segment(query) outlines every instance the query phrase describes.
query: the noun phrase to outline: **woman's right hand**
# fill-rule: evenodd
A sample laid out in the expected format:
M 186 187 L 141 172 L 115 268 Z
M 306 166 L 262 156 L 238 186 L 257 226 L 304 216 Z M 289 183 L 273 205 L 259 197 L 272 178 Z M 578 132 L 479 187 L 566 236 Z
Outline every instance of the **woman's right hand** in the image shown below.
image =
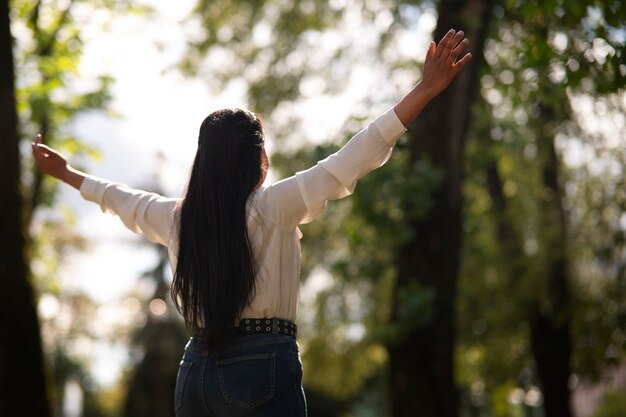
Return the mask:
M 469 44 L 468 38 L 464 38 L 464 32 L 451 29 L 442 39 L 438 45 L 431 41 L 424 65 L 421 83 L 430 94 L 433 97 L 439 94 L 447 87 L 460 71 L 469 61 L 472 58 L 470 53 L 465 54 L 461 59 L 458 59 Z
M 464 32 L 460 31 L 450 30 L 437 45 L 431 41 L 422 72 L 422 79 L 394 108 L 396 114 L 405 127 L 409 125 L 427 104 L 432 99 L 444 90 L 471 59 L 471 54 L 467 53 L 458 59 L 469 44 L 468 40 L 464 38 Z

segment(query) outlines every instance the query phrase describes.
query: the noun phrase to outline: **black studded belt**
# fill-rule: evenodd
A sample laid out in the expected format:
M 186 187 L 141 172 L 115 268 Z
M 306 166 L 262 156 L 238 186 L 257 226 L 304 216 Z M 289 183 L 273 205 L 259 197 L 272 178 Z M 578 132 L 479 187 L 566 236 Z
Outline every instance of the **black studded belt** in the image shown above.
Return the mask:
M 296 338 L 297 330 L 297 325 L 291 321 L 275 318 L 242 318 L 238 326 L 234 328 L 234 332 L 238 334 L 245 335 L 265 333 L 269 333 L 287 335 Z

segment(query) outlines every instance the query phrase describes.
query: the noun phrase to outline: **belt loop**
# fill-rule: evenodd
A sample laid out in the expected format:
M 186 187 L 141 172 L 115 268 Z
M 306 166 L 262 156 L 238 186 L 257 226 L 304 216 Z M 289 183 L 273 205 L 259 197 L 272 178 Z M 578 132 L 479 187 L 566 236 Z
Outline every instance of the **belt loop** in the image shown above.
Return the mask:
M 280 329 L 279 326 L 280 322 L 279 319 L 275 318 L 272 318 L 272 333 L 274 334 L 278 334 L 280 333 Z

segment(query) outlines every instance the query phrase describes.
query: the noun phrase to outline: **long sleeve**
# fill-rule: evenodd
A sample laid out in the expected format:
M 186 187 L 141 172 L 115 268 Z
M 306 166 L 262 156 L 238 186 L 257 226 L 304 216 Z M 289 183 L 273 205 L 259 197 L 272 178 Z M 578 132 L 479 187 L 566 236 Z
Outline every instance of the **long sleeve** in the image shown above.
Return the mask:
M 263 190 L 261 198 L 263 210 L 278 222 L 289 228 L 311 221 L 321 214 L 328 200 L 343 198 L 353 193 L 358 179 L 384 164 L 389 158 L 396 142 L 400 136 L 406 132 L 406 128 L 399 120 L 393 109 L 389 109 L 366 128 L 358 133 L 341 149 L 307 170 L 299 172 L 294 176 L 278 182 Z
M 125 226 L 133 232 L 142 234 L 151 241 L 168 246 L 174 211 L 179 199 L 165 198 L 157 194 L 130 188 L 122 184 L 115 183 L 93 176 L 87 176 L 83 182 L 79 192 L 85 199 L 99 204 L 103 212 L 107 212 L 119 216 Z

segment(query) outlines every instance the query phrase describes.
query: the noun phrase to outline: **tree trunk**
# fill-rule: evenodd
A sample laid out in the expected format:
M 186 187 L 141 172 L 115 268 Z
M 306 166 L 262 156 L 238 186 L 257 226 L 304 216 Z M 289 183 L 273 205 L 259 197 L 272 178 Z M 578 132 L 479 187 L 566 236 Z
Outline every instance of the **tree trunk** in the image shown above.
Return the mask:
M 538 241 L 541 252 L 538 258 L 532 259 L 524 255 L 522 239 L 507 211 L 507 202 L 502 191 L 502 184 L 496 163 L 492 160 L 487 168 L 487 185 L 491 200 L 496 223 L 498 236 L 503 248 L 503 258 L 507 259 L 508 272 L 512 282 L 530 276 L 526 272 L 533 262 L 542 262 L 541 267 L 542 273 L 535 287 L 540 289 L 527 304 L 531 348 L 543 394 L 543 408 L 547 417 L 557 416 L 572 417 L 570 401 L 571 394 L 568 385 L 571 369 L 570 364 L 572 349 L 570 299 L 569 294 L 566 249 L 566 220 L 559 178 L 559 162 L 554 143 L 554 135 L 551 128 L 556 118 L 554 109 L 547 105 L 539 105 L 540 115 L 536 123 L 536 139 L 538 146 L 538 158 L 542 175 L 542 190 L 539 196 L 540 201 Z M 566 102 L 567 98 L 563 97 L 558 103 Z
M 544 161 L 543 186 L 547 188 L 540 215 L 543 233 L 542 246 L 543 250 L 548 252 L 545 260 L 545 290 L 538 293 L 528 304 L 531 347 L 544 397 L 544 410 L 547 417 L 558 416 L 571 417 L 570 400 L 571 394 L 568 387 L 570 372 L 571 344 L 569 302 L 569 295 L 567 280 L 564 233 L 565 229 L 564 214 L 558 188 L 558 163 L 553 143 L 549 140 L 543 146 L 548 160 Z M 497 231 L 504 250 L 503 256 L 507 261 L 511 280 L 519 280 L 526 276 L 527 269 L 533 261 L 523 255 L 522 240 L 515 230 L 515 226 L 507 216 L 507 205 L 503 195 L 497 167 L 495 161 L 488 166 L 487 181 L 496 220 Z
M 444 172 L 444 178 L 433 193 L 433 206 L 427 215 L 408 224 L 414 237 L 406 243 L 399 253 L 397 282 L 393 301 L 392 324 L 404 326 L 402 315 L 402 294 L 418 285 L 433 292 L 432 319 L 426 324 L 417 328 L 413 327 L 401 341 L 388 343 L 390 382 L 390 394 L 394 417 L 457 417 L 458 396 L 454 381 L 455 308 L 460 257 L 462 225 L 462 174 L 464 142 L 469 125 L 470 108 L 479 84 L 478 70 L 482 62 L 483 47 L 492 13 L 492 0 L 440 1 L 435 39 L 439 40 L 451 28 L 464 30 L 469 40 L 473 59 L 446 91 L 430 103 L 409 130 L 411 161 L 426 159 Z
M 0 416 L 21 416 L 46 417 L 50 415 L 50 411 L 46 389 L 39 326 L 36 310 L 34 293 L 29 278 L 29 271 L 26 254 L 26 244 L 23 217 L 18 140 L 14 84 L 14 72 L 8 0 L 1 0 L 0 5 L 0 166 L 2 170 L 0 177 L 0 276 L 4 296 L 0 306 Z
M 137 346 L 142 348 L 144 355 L 142 359 L 133 370 L 128 386 L 128 390 L 124 406 L 123 417 L 169 417 L 175 409 L 174 394 L 178 369 L 178 363 L 182 355 L 187 338 L 187 333 L 184 326 L 178 318 L 175 309 L 168 308 L 166 314 L 157 318 L 149 316 L 145 326 L 137 331 L 133 338 Z M 170 287 L 165 276 L 164 272 L 168 266 L 168 256 L 167 249 L 161 245 L 151 244 L 158 253 L 158 264 L 147 274 L 155 282 L 155 290 L 151 299 L 164 298 L 170 294 Z M 157 187 L 156 192 L 162 194 Z
M 545 416 L 572 417 L 570 400 L 571 394 L 568 384 L 571 372 L 570 362 L 572 351 L 572 338 L 570 329 L 571 319 L 566 250 L 566 223 L 559 177 L 559 162 L 555 147 L 552 125 L 555 121 L 555 110 L 547 105 L 539 105 L 540 113 L 537 133 L 538 155 L 542 165 L 542 180 L 544 189 L 540 207 L 540 221 L 541 229 L 539 246 L 543 252 L 545 280 L 543 284 L 543 294 L 530 305 L 531 346 L 543 392 Z

